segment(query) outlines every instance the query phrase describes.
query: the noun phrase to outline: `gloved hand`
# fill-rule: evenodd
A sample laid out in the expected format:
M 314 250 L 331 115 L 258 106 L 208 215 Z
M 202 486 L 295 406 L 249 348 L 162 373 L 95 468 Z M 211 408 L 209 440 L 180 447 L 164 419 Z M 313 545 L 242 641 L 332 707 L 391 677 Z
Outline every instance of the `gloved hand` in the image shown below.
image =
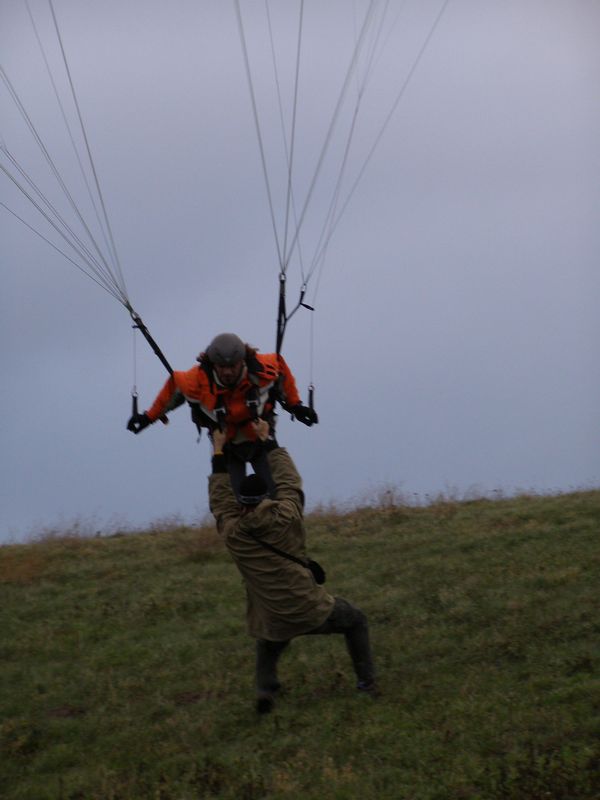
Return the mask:
M 293 416 L 298 420 L 309 427 L 318 423 L 318 415 L 313 409 L 300 403 L 291 408 L 290 410 Z
M 145 412 L 142 414 L 136 414 L 132 415 L 127 424 L 127 429 L 135 434 L 137 434 L 151 424 L 151 421 Z

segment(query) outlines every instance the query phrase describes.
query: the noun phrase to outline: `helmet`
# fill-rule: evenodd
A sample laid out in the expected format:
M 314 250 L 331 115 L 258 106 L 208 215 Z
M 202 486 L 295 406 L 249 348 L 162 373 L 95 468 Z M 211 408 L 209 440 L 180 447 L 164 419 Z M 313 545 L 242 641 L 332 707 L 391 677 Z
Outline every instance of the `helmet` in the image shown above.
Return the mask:
M 209 359 L 213 364 L 228 366 L 233 364 L 245 358 L 246 352 L 246 346 L 238 336 L 232 333 L 223 333 L 216 336 L 209 345 L 206 352 Z
M 253 473 L 244 477 L 240 484 L 239 489 L 238 500 L 242 505 L 249 506 L 256 506 L 268 496 L 268 487 L 264 479 L 258 475 Z

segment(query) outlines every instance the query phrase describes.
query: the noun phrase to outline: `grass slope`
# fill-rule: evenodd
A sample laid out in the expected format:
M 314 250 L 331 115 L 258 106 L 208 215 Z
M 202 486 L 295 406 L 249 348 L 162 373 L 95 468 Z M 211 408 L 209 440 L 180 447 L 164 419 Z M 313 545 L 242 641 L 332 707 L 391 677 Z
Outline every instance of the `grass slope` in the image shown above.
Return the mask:
M 281 676 L 287 689 L 272 716 L 257 718 L 253 709 L 253 643 L 244 632 L 244 593 L 238 574 L 212 528 L 182 528 L 97 539 L 65 538 L 0 548 L 0 683 L 0 796 L 6 800 L 82 799 L 301 798 L 389 798 L 396 800 L 531 800 L 600 798 L 600 618 L 598 612 L 600 577 L 600 490 L 559 496 L 435 503 L 423 509 L 396 505 L 344 514 L 314 514 L 307 521 L 312 554 L 328 568 L 328 589 L 358 604 L 369 616 L 382 693 L 378 700 L 358 695 L 341 637 L 298 638 L 282 659 Z

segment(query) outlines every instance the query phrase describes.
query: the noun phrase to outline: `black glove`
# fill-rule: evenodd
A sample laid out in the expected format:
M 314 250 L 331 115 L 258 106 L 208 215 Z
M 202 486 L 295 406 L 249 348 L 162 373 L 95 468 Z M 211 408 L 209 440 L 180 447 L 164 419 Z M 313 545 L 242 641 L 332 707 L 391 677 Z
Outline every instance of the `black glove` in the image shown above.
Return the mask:
M 127 424 L 127 429 L 135 434 L 137 434 L 151 424 L 151 421 L 145 412 L 142 414 L 136 414 L 132 415 Z
M 290 410 L 292 414 L 297 420 L 310 427 L 311 426 L 318 423 L 318 415 L 314 410 L 309 407 L 305 406 L 301 403 L 299 403 L 291 408 Z

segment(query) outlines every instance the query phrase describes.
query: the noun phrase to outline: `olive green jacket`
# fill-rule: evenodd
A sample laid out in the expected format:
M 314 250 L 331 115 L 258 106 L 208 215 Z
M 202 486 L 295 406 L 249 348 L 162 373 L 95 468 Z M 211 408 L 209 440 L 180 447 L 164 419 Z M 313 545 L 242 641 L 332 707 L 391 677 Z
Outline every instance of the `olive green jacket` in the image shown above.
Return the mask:
M 217 527 L 244 580 L 247 594 L 247 631 L 252 637 L 274 641 L 284 641 L 314 629 L 323 623 L 333 609 L 334 599 L 323 587 L 317 584 L 309 570 L 263 547 L 249 535 L 248 531 L 283 551 L 300 558 L 305 558 L 305 533 L 303 521 L 304 498 L 301 479 L 286 449 L 277 448 L 269 452 L 268 459 L 277 492 L 277 500 L 264 499 L 252 512 L 243 515 L 233 493 L 228 472 L 213 472 L 209 479 L 209 497 L 211 510 L 217 520 Z

